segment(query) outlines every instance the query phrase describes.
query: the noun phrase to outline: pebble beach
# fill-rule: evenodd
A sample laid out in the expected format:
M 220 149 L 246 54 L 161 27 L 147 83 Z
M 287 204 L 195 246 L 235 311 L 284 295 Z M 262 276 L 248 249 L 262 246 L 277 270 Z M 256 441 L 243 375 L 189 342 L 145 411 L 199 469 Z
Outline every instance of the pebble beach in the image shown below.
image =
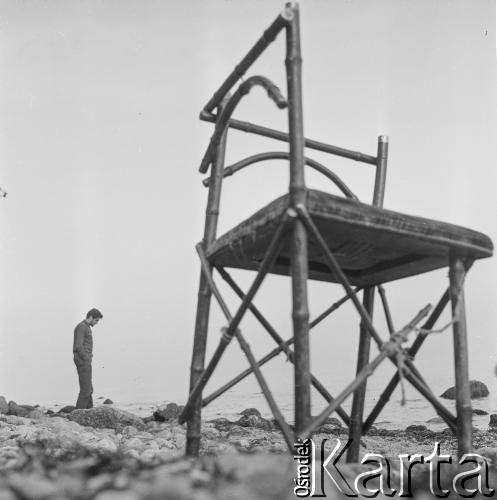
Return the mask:
M 18 405 L 12 401 L 1 406 L 0 421 L 0 500 L 34 499 L 45 500 L 85 499 L 107 500 L 200 499 L 296 499 L 294 492 L 296 469 L 294 457 L 290 454 L 280 431 L 273 421 L 263 418 L 255 407 L 242 411 L 237 421 L 219 418 L 203 422 L 200 458 L 185 458 L 186 425 L 178 425 L 177 417 L 181 407 L 173 403 L 158 408 L 150 416 L 143 418 L 110 405 L 101 405 L 89 410 L 76 410 L 72 407 L 63 408 L 57 412 L 27 405 Z M 399 430 L 388 430 L 375 427 L 361 441 L 361 457 L 368 453 L 378 453 L 395 464 L 398 460 L 398 455 L 420 453 L 426 456 L 433 452 L 435 442 L 439 442 L 443 453 L 457 456 L 455 438 L 448 428 L 436 433 L 419 424 Z M 486 430 L 474 430 L 474 451 L 484 457 L 489 466 L 489 486 L 496 488 L 497 454 L 497 429 L 490 427 Z M 327 451 L 338 441 L 347 442 L 347 430 L 336 418 L 330 418 L 314 436 L 315 443 L 327 439 Z M 414 468 L 412 485 L 415 498 L 431 496 L 427 466 Z M 345 477 L 372 467 L 365 465 L 343 463 L 340 468 Z M 332 483 L 326 485 L 326 497 L 341 499 L 342 495 Z M 444 470 L 443 478 L 450 482 L 459 469 L 456 463 Z M 398 473 L 393 471 L 393 484 Z

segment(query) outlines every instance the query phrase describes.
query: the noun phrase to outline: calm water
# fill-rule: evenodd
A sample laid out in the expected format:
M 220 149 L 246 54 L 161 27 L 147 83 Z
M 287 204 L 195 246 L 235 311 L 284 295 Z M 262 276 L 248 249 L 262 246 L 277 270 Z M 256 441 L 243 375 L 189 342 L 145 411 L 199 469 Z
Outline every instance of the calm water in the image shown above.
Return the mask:
M 377 419 L 376 426 L 388 429 L 402 429 L 412 424 L 422 424 L 433 430 L 440 430 L 446 427 L 445 423 L 441 422 L 432 406 L 416 393 L 408 389 L 406 393 L 407 399 L 405 406 L 401 406 L 401 396 L 400 391 L 396 391 Z M 208 419 L 220 417 L 225 417 L 234 420 L 240 417 L 239 413 L 245 408 L 254 407 L 258 409 L 264 417 L 272 417 L 270 410 L 261 392 L 242 393 L 232 389 L 203 409 L 202 417 Z M 133 412 L 142 416 L 150 415 L 158 405 L 167 403 L 167 401 L 141 403 L 121 401 L 115 401 L 116 406 Z M 292 394 L 279 392 L 274 394 L 282 412 L 289 421 L 293 421 L 293 413 Z M 491 392 L 490 397 L 472 400 L 472 406 L 490 413 L 497 413 L 497 394 Z M 488 428 L 489 415 L 479 416 L 474 415 L 473 423 L 476 428 L 484 429 Z M 323 399 L 319 397 L 314 397 L 312 410 L 314 415 L 318 414 L 326 406 Z M 370 411 L 376 403 L 380 395 L 380 391 L 371 391 L 371 397 L 366 403 L 366 414 Z M 439 399 L 450 410 L 455 413 L 455 405 L 454 401 Z M 349 412 L 351 403 L 350 399 L 344 403 L 343 407 Z

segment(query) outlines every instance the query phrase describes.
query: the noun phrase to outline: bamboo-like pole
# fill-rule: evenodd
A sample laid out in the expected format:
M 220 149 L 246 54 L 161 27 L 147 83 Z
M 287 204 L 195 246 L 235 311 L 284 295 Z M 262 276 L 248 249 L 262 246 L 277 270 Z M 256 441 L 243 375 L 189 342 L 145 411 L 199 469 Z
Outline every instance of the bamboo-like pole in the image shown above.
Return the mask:
M 303 205 L 299 204 L 296 209 L 303 222 L 307 228 L 313 235 L 316 241 L 320 247 L 331 271 L 336 279 L 340 282 L 351 299 L 359 314 L 363 322 L 378 346 L 382 346 L 383 342 L 376 330 L 369 314 L 362 303 L 358 300 L 357 296 L 353 293 L 353 289 L 329 248 Z
M 362 434 L 362 425 L 367 384 L 367 376 L 360 385 L 354 390 L 351 412 L 351 424 L 349 430 L 349 439 L 352 440 L 347 450 L 347 462 L 358 462 L 359 458 L 360 442 Z M 369 362 L 371 338 L 363 321 L 361 321 L 360 326 L 359 344 L 356 373 L 358 375 Z M 374 287 L 366 287 L 363 293 L 363 307 L 372 319 L 374 307 Z
M 388 156 L 388 136 L 384 135 L 378 137 L 378 144 L 376 162 L 376 170 L 373 200 L 373 205 L 382 207 L 384 198 L 386 180 L 386 176 Z
M 457 427 L 458 453 L 459 458 L 472 451 L 472 415 L 470 393 L 468 361 L 468 350 L 464 294 L 464 280 L 466 272 L 465 266 L 463 261 L 460 257 L 452 255 L 450 259 L 449 277 L 450 283 L 450 296 L 452 313 L 456 392 Z
M 340 405 L 368 378 L 388 355 L 385 351 L 382 351 L 374 360 L 364 367 L 356 377 L 336 398 L 334 402 L 329 405 L 302 430 L 297 435 L 298 439 L 304 440 L 309 438 L 316 429 L 325 423 L 326 420 L 336 409 Z
M 310 139 L 304 138 L 305 147 L 331 154 L 337 156 L 372 165 L 376 165 L 377 161 L 376 157 L 359 152 L 350 150 Z M 270 138 L 284 142 L 289 142 L 291 137 L 287 133 L 270 128 L 248 122 L 234 119 L 230 119 L 227 127 L 248 133 L 264 136 Z M 199 118 L 204 121 L 211 122 L 216 122 L 217 116 L 211 113 L 201 112 Z
M 363 433 L 362 429 L 367 383 L 367 378 L 365 378 L 362 384 L 354 391 L 351 414 L 351 423 L 349 435 L 351 443 L 347 451 L 347 462 L 357 462 L 359 459 L 360 439 Z M 388 150 L 388 136 L 380 136 L 378 139 L 376 171 L 373 198 L 372 205 L 382 207 L 383 205 L 386 177 Z M 363 319 L 360 325 L 360 332 L 357 364 L 357 368 L 356 372 L 359 373 L 369 362 L 371 339 L 368 328 Z M 374 304 L 375 286 L 365 288 L 363 296 L 363 306 L 369 317 L 372 318 L 374 309 Z
M 275 259 L 280 248 L 282 237 L 287 228 L 288 214 L 285 213 L 270 243 L 255 279 L 248 292 L 246 298 L 242 303 L 220 340 L 219 344 L 209 363 L 198 379 L 190 393 L 189 398 L 183 410 L 178 419 L 181 424 L 188 419 L 193 409 L 193 405 L 201 393 L 217 365 L 228 344 L 229 344 L 250 302 L 257 291 Z M 217 289 L 210 275 L 210 265 L 201 245 L 197 245 L 197 251 L 201 261 L 203 273 L 205 274 L 211 290 L 220 299 L 220 294 L 216 291 Z
M 372 425 L 382 410 L 389 401 L 392 394 L 400 381 L 400 377 L 398 371 L 393 376 L 380 397 L 377 403 L 364 423 L 363 428 L 363 434 L 367 434 Z M 432 312 L 428 319 L 422 327 L 422 330 L 431 330 L 439 318 L 446 306 L 449 300 L 449 293 L 448 289 L 443 295 Z M 409 357 L 414 358 L 428 335 L 428 332 L 421 332 L 416 337 L 413 343 L 407 353 Z
M 211 297 L 211 292 L 204 274 L 201 273 L 200 278 L 194 336 L 193 351 L 190 372 L 190 392 L 196 385 L 204 370 L 208 326 Z M 216 156 L 210 176 L 211 180 L 206 209 L 206 213 L 203 243 L 209 245 L 215 239 L 217 228 L 222 182 L 222 174 L 224 163 L 226 144 L 226 132 L 217 149 Z M 201 427 L 201 392 L 192 402 L 192 412 L 188 422 L 186 436 L 186 454 L 190 456 L 198 456 L 200 447 Z
M 289 160 L 289 152 L 267 152 L 265 153 L 260 153 L 243 159 L 225 168 L 223 172 L 223 177 L 227 177 L 232 175 L 244 168 L 253 164 L 270 160 L 278 159 Z M 315 170 L 321 173 L 336 185 L 341 192 L 348 198 L 358 200 L 358 198 L 342 180 L 332 171 L 320 163 L 308 157 L 304 157 L 304 163 Z M 209 187 L 210 178 L 208 177 L 202 181 L 205 187 Z
M 252 368 L 261 389 L 271 410 L 273 415 L 279 426 L 282 432 L 290 452 L 294 452 L 295 438 L 294 434 L 285 420 L 275 401 L 273 396 L 252 353 L 248 344 L 239 331 L 236 334 L 237 339 Z
M 275 39 L 279 33 L 293 17 L 292 9 L 287 5 L 283 10 L 255 44 L 241 61 L 230 74 L 208 102 L 203 108 L 205 112 L 211 112 L 228 93 L 231 89 L 260 55 Z
M 295 428 L 297 433 L 305 427 L 310 419 L 311 405 L 310 378 L 309 333 L 309 316 L 307 290 L 308 268 L 308 247 L 306 230 L 301 220 L 296 216 L 293 226 L 290 248 L 290 252 L 292 287 L 292 316 L 295 341 L 295 361 L 294 365 L 295 389 Z M 286 26 L 286 64 L 287 83 L 290 161 L 290 206 L 295 207 L 299 204 L 306 206 L 307 195 L 304 176 L 304 141 L 302 95 L 302 77 L 301 72 L 302 62 L 300 42 L 299 11 L 297 4 L 292 4 L 293 14 L 292 19 Z
M 199 170 L 202 173 L 206 173 L 212 161 L 217 145 L 228 126 L 229 119 L 242 98 L 249 93 L 254 86 L 262 86 L 267 92 L 269 98 L 276 104 L 278 108 L 283 109 L 287 107 L 287 102 L 281 93 L 278 87 L 267 78 L 262 76 L 252 76 L 241 84 L 233 95 L 227 102 L 216 123 L 214 132 L 211 138 L 208 146 L 200 165 Z
M 314 328 L 318 324 L 331 314 L 352 297 L 348 294 L 347 294 L 335 303 L 334 303 L 319 315 L 315 319 L 310 322 L 310 329 Z M 362 290 L 362 287 L 355 287 L 352 292 L 354 295 L 358 293 Z
M 215 399 L 224 393 L 253 372 L 251 366 L 208 396 L 203 399 L 202 406 L 206 406 Z M 309 328 L 311 329 L 322 321 L 347 301 L 350 298 L 346 295 L 329 307 L 309 324 Z M 257 362 L 260 367 L 282 352 L 286 346 L 291 346 L 294 342 L 294 337 L 292 337 L 271 351 Z M 358 287 L 353 291 L 356 293 L 360 291 L 360 287 Z M 348 426 L 348 415 L 347 417 L 347 421 L 343 420 Z
M 381 300 L 388 329 L 390 334 L 394 333 L 395 330 L 390 310 L 386 296 L 386 293 L 384 288 L 381 284 L 377 286 Z
M 233 335 L 229 335 L 228 328 L 223 332 L 221 343 L 227 344 L 234 334 L 248 360 L 269 406 L 284 436 L 290 450 L 293 450 L 295 440 L 293 433 L 281 413 L 253 355 L 249 345 L 244 338 L 240 331 L 236 328 Z M 234 319 L 227 305 L 223 299 L 213 279 L 211 268 L 201 245 L 197 245 L 197 250 L 201 259 L 202 264 L 202 268 L 212 293 L 215 297 L 226 319 L 230 325 L 234 323 Z
M 293 351 L 267 320 L 256 306 L 252 303 L 249 307 L 249 309 L 264 328 L 287 356 L 288 360 L 293 364 L 295 364 L 295 359 Z M 245 295 L 232 278 L 223 268 L 217 268 L 222 277 L 230 286 L 240 299 L 244 299 Z M 327 402 L 334 401 L 333 397 L 311 372 L 311 383 Z M 338 407 L 337 412 L 347 426 L 349 425 L 350 419 L 346 412 L 340 407 Z
M 304 430 L 297 434 L 298 438 L 304 440 L 310 437 L 314 429 L 322 425 L 331 413 L 335 411 L 337 405 L 342 404 L 349 395 L 362 385 L 364 381 L 373 373 L 383 360 L 390 356 L 390 351 L 395 351 L 398 347 L 398 341 L 392 338 L 384 345 L 376 358 L 361 369 L 354 380 L 337 397 L 334 402 L 329 405 L 316 417 L 309 424 Z M 428 313 L 429 308 L 425 307 L 399 332 L 398 336 L 401 337 L 403 333 L 411 331 L 423 318 Z

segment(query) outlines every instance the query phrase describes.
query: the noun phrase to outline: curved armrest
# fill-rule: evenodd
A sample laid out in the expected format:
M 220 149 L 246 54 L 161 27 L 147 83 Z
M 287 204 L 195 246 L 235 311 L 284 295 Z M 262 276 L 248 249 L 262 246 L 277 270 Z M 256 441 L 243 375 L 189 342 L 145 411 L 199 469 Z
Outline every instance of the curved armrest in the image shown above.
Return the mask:
M 288 160 L 290 156 L 288 152 L 268 152 L 254 155 L 241 160 L 227 167 L 223 171 L 223 177 L 229 176 L 246 167 L 259 162 L 276 159 L 284 159 Z M 348 198 L 358 200 L 358 198 L 340 178 L 332 171 L 320 163 L 307 157 L 304 157 L 305 164 L 319 172 L 325 176 L 334 183 L 341 192 Z M 203 179 L 204 186 L 209 186 L 210 178 Z
M 242 83 L 234 94 L 227 102 L 216 123 L 214 132 L 200 165 L 199 170 L 202 173 L 206 173 L 212 161 L 214 152 L 219 143 L 222 136 L 228 126 L 229 120 L 240 100 L 249 93 L 252 87 L 257 86 L 261 86 L 266 89 L 269 98 L 276 104 L 278 108 L 282 109 L 287 107 L 287 102 L 281 93 L 278 87 L 267 78 L 262 76 L 253 76 Z

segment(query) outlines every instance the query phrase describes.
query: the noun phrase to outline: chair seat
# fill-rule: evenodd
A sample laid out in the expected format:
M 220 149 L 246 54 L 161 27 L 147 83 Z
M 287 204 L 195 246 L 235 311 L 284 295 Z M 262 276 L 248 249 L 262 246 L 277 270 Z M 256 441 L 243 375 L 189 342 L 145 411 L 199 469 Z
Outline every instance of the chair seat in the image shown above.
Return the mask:
M 308 190 L 307 210 L 346 275 L 352 284 L 360 286 L 373 285 L 427 272 L 448 265 L 451 254 L 470 259 L 478 259 L 491 256 L 493 249 L 492 241 L 484 234 L 455 225 L 396 212 L 314 190 Z M 257 270 L 284 212 L 289 206 L 289 194 L 275 200 L 219 238 L 207 250 L 208 259 L 215 265 L 234 268 Z M 330 272 L 321 249 L 309 233 L 309 278 L 322 281 L 336 281 Z M 270 273 L 290 275 L 290 245 L 286 240 Z

